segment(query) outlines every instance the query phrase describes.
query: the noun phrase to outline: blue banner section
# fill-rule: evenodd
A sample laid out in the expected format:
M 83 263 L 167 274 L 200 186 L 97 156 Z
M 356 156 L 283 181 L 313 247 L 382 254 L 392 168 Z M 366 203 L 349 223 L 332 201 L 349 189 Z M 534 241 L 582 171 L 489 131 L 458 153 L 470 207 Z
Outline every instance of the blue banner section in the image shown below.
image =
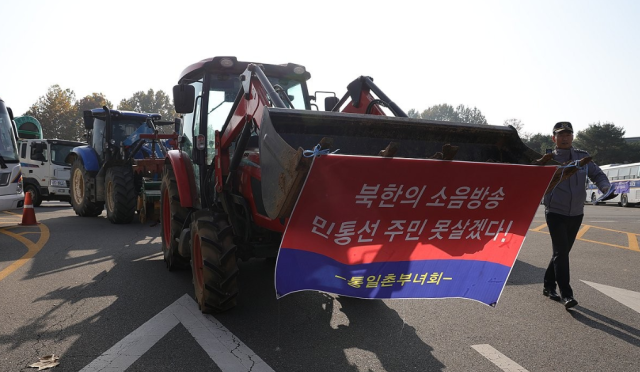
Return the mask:
M 372 263 L 351 265 L 343 264 L 323 255 L 311 252 L 293 249 L 280 248 L 276 270 L 276 291 L 278 297 L 297 291 L 308 290 L 316 290 L 346 296 L 362 298 L 464 298 L 476 300 L 494 307 L 510 273 L 510 267 L 491 262 L 468 260 L 432 260 Z
M 623 181 L 619 182 L 613 182 L 613 184 L 615 187 L 615 192 L 618 194 L 625 193 L 629 193 L 630 189 L 630 181 Z

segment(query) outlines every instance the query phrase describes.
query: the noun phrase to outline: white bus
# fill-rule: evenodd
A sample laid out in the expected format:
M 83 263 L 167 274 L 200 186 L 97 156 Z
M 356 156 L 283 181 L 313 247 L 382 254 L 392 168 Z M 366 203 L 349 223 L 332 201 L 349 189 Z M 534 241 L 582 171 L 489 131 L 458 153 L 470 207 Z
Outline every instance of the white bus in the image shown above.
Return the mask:
M 640 203 L 640 163 L 632 163 L 630 164 L 617 164 L 605 165 L 600 167 L 607 176 L 611 183 L 615 193 L 618 194 L 615 198 L 602 202 L 602 204 L 609 203 L 615 203 L 624 207 L 629 207 Z M 593 183 L 588 180 L 587 185 L 587 201 L 595 202 L 602 194 Z
M 0 210 L 6 210 L 19 208 L 23 207 L 24 197 L 20 161 L 18 156 L 17 137 L 17 129 L 10 109 L 5 106 L 4 102 L 0 97 Z

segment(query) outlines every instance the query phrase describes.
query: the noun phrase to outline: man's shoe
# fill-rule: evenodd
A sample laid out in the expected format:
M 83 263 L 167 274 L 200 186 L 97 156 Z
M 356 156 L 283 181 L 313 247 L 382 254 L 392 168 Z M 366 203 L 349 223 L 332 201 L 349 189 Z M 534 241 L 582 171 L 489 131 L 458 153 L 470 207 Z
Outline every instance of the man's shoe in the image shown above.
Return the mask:
M 560 301 L 561 299 L 561 298 L 558 294 L 555 289 L 550 289 L 544 288 L 542 293 L 545 297 L 546 296 L 555 301 Z
M 571 308 L 577 305 L 579 303 L 572 297 L 565 297 L 567 298 L 562 298 L 561 302 L 565 307 L 567 309 Z

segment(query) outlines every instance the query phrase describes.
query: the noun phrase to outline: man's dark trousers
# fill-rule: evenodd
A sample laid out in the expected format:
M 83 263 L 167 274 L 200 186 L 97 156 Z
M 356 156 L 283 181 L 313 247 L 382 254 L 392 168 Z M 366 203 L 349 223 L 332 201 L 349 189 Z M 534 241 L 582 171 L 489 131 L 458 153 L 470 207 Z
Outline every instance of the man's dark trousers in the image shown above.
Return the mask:
M 545 274 L 544 279 L 544 287 L 550 289 L 556 289 L 556 281 L 562 298 L 573 297 L 573 292 L 570 283 L 570 276 L 569 253 L 573 245 L 581 225 L 583 219 L 583 215 L 575 216 L 566 216 L 549 212 L 545 214 L 548 228 L 552 241 L 553 255 Z

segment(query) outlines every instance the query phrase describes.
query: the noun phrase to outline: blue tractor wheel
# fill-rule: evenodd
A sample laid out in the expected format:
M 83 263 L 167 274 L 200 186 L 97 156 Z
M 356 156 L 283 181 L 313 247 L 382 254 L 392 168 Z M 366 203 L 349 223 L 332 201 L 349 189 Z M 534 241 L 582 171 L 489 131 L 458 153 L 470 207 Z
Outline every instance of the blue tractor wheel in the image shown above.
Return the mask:
M 102 213 L 104 206 L 104 202 L 92 202 L 90 196 L 90 185 L 95 177 L 85 169 L 85 168 L 81 158 L 78 157 L 74 160 L 71 171 L 71 186 L 70 191 L 71 199 L 71 203 L 76 214 L 82 217 L 94 217 L 99 215 Z

